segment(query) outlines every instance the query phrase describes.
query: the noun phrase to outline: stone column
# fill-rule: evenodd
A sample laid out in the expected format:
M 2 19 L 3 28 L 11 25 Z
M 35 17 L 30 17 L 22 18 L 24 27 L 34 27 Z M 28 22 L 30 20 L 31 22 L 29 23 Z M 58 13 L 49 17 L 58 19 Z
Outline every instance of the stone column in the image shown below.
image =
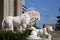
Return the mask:
M 14 16 L 14 0 L 9 0 L 10 4 L 9 2 L 9 16 Z
M 23 4 L 22 0 L 17 0 L 17 15 L 21 15 L 22 13 L 22 4 Z
M 8 16 L 13 16 L 14 14 L 14 0 L 4 0 L 4 16 L 3 14 L 4 18 Z
M 4 16 L 3 14 L 4 18 L 8 16 L 9 14 L 8 15 L 9 11 L 9 0 L 4 0 Z

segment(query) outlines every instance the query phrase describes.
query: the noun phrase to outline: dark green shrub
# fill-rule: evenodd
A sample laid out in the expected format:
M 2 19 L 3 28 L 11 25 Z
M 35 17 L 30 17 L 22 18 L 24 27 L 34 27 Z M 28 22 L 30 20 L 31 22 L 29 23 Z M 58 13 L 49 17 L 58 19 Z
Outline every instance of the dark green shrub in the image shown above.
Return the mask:
M 17 31 L 16 32 L 8 31 L 0 31 L 0 40 L 28 40 L 27 37 L 29 36 L 30 32 L 31 31 L 27 30 L 22 33 Z

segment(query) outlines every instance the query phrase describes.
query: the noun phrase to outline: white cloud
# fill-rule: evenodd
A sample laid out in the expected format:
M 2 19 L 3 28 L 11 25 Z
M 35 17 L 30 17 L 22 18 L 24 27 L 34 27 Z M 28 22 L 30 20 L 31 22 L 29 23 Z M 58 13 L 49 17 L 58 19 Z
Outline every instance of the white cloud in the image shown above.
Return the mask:
M 28 10 L 35 10 L 37 9 L 33 7 L 29 7 L 31 8 L 28 8 Z
M 30 7 L 29 10 L 35 10 L 35 8 L 34 7 Z
M 46 10 L 46 8 L 41 8 L 41 10 Z
M 45 8 L 41 8 L 42 11 L 47 11 L 49 9 Z

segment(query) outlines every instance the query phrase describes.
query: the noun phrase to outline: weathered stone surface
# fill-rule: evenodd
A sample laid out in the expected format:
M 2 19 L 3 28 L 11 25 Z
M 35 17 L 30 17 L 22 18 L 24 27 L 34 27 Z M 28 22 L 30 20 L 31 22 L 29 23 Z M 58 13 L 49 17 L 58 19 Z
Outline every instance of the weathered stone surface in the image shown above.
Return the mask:
M 52 33 L 52 40 L 60 40 L 60 31 L 55 31 L 53 35 Z

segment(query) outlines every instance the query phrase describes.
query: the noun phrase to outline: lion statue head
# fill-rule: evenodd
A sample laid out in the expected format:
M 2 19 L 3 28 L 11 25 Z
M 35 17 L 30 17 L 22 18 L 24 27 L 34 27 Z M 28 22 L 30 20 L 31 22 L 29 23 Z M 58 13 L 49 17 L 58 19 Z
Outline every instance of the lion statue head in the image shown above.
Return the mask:
M 30 16 L 30 20 L 31 22 L 29 23 L 33 24 L 38 23 L 40 20 L 40 13 L 39 12 L 35 10 L 30 10 L 32 11 L 25 12 L 28 13 Z

